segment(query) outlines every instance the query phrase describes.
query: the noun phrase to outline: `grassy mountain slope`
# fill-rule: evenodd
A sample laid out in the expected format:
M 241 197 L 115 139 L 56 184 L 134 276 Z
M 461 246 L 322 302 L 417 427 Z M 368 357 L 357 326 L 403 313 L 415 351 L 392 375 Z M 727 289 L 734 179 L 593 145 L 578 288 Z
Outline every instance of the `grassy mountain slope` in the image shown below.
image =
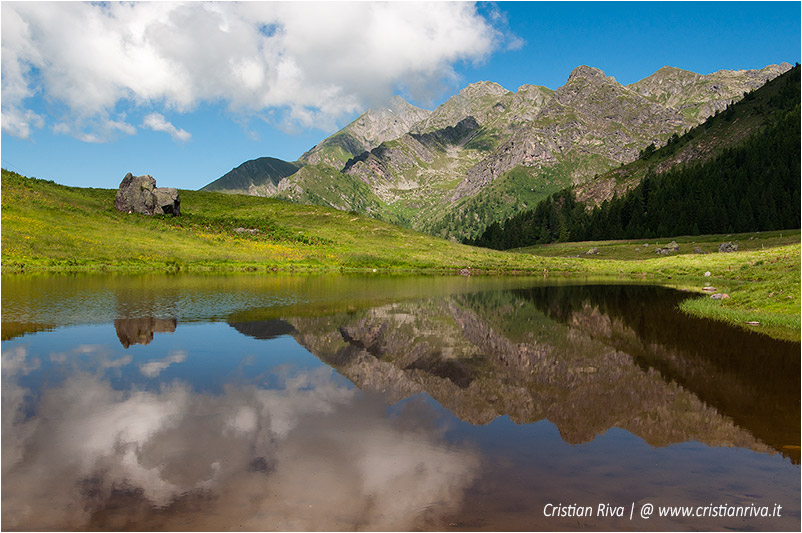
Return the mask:
M 370 218 L 325 207 L 294 204 L 274 199 L 200 191 L 181 190 L 182 213 L 180 217 L 138 215 L 117 212 L 113 207 L 116 190 L 68 187 L 2 170 L 2 264 L 4 272 L 45 270 L 252 269 L 417 269 L 437 271 L 468 267 L 499 270 L 524 269 L 542 271 L 541 261 L 533 258 L 520 262 L 518 257 L 500 252 L 489 252 L 425 235 Z

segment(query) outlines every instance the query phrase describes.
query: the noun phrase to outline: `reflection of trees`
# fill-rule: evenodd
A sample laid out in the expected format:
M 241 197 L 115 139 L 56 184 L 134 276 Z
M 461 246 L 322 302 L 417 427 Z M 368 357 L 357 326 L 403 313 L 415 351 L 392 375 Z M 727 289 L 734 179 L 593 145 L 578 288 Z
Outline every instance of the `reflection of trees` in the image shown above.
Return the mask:
M 174 332 L 178 321 L 174 318 L 169 318 L 139 317 L 137 318 L 119 318 L 114 320 L 115 329 L 118 337 L 122 345 L 126 348 L 133 344 L 148 344 L 154 339 L 154 333 Z
M 424 391 L 464 420 L 481 425 L 505 414 L 520 424 L 547 419 L 557 424 L 566 442 L 586 442 L 613 426 L 627 429 L 656 446 L 695 439 L 713 446 L 741 446 L 767 452 L 761 428 L 747 422 L 734 424 L 730 414 L 708 404 L 700 391 L 664 376 L 660 360 L 686 369 L 686 375 L 704 374 L 712 367 L 704 354 L 683 349 L 684 343 L 659 343 L 660 338 L 638 336 L 645 328 L 659 328 L 666 332 L 665 338 L 681 337 L 689 345 L 700 346 L 691 336 L 706 333 L 686 327 L 682 317 L 665 318 L 677 301 L 675 294 L 638 286 L 602 289 L 589 300 L 593 288 L 561 287 L 557 298 L 550 288 L 462 295 L 446 299 L 393 304 L 358 313 L 289 320 L 298 331 L 296 340 L 365 390 L 384 392 L 392 401 Z M 765 387 L 760 378 L 751 381 L 749 373 L 728 372 L 717 378 L 721 388 L 730 380 L 733 394 L 752 394 Z M 798 376 L 798 372 L 777 377 L 786 381 Z M 767 421 L 778 415 L 765 412 Z M 741 333 L 727 328 L 729 334 L 736 336 Z
M 295 330 L 292 325 L 282 320 L 277 319 L 275 320 L 253 321 L 247 322 L 232 322 L 229 324 L 242 334 L 253 337 L 257 339 L 268 340 L 284 335 L 293 334 Z
M 634 286 L 575 286 L 571 287 L 540 287 L 515 291 L 516 295 L 530 303 L 553 319 L 585 332 L 606 345 L 625 352 L 644 368 L 657 370 L 667 381 L 674 381 L 760 439 L 798 462 L 799 450 L 786 445 L 798 445 L 800 438 L 800 380 L 799 343 L 774 340 L 759 334 L 729 327 L 721 323 L 690 317 L 680 312 L 676 305 L 688 295 L 656 287 Z

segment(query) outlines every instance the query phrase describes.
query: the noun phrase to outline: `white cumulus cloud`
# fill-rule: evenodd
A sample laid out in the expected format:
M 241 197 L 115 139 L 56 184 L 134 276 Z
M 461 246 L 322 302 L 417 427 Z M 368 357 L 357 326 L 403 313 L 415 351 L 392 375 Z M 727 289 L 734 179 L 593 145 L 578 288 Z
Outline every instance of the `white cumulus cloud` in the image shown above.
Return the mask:
M 425 98 L 455 79 L 454 65 L 461 61 L 480 62 L 510 39 L 495 16 L 484 17 L 471 2 L 317 3 L 274 2 L 212 3 L 135 2 L 130 3 L 2 2 L 2 128 L 10 134 L 26 138 L 47 122 L 77 137 L 103 138 L 118 132 L 133 133 L 120 108 L 138 109 L 152 119 L 161 117 L 167 132 L 181 140 L 190 134 L 174 128 L 157 111 L 190 112 L 202 103 L 223 103 L 233 115 L 260 114 L 285 125 L 332 129 L 340 118 L 377 103 L 402 90 L 417 98 Z M 32 102 L 40 98 L 49 103 L 47 116 Z
M 191 134 L 185 130 L 176 128 L 173 124 L 166 120 L 162 114 L 154 112 L 148 115 L 144 118 L 142 126 L 157 131 L 166 132 L 176 140 L 182 141 L 186 141 L 191 138 Z

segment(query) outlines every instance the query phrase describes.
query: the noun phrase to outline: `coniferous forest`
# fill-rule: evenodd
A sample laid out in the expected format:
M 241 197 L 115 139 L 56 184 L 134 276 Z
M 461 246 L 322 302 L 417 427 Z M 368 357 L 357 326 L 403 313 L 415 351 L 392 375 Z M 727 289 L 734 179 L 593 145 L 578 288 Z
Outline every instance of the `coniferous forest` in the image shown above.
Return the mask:
M 688 165 L 657 174 L 649 172 L 639 184 L 624 194 L 591 209 L 576 200 L 572 189 L 565 189 L 540 202 L 534 209 L 519 214 L 500 224 L 491 224 L 480 237 L 466 243 L 497 249 L 507 249 L 556 242 L 647 238 L 800 228 L 800 99 L 799 66 L 785 75 L 782 86 L 767 103 L 776 109 L 767 125 L 736 146 L 728 148 L 717 156 L 703 163 Z M 678 139 L 673 139 L 659 151 L 650 150 L 641 152 L 641 160 L 672 150 Z M 738 102 L 718 116 L 710 119 L 731 120 L 737 111 Z M 754 100 L 754 93 L 746 94 L 745 101 Z M 693 130 L 684 137 L 695 135 Z

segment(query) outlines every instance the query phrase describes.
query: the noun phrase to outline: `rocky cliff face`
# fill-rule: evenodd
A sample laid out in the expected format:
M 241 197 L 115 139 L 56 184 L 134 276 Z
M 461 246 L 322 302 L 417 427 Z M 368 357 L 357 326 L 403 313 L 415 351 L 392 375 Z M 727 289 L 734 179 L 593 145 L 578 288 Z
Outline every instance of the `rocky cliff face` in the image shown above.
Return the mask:
M 635 84 L 623 86 L 600 70 L 586 66 L 576 67 L 564 85 L 556 90 L 525 84 L 514 93 L 490 81 L 471 84 L 433 111 L 420 110 L 397 97 L 388 107 L 369 111 L 303 155 L 299 161 L 306 172 L 284 177 L 269 194 L 294 201 L 317 203 L 362 212 L 444 237 L 461 238 L 475 236 L 490 222 L 503 219 L 568 185 L 586 183 L 595 175 L 636 159 L 641 149 L 652 143 L 660 147 L 673 135 L 701 123 L 712 114 L 790 68 L 787 63 L 758 70 L 716 72 L 705 76 L 667 66 Z
M 685 122 L 677 111 L 652 102 L 637 93 L 622 86 L 598 69 L 580 65 L 572 72 L 566 84 L 558 89 L 507 141 L 476 166 L 470 169 L 451 197 L 452 202 L 474 195 L 506 172 L 520 165 L 538 168 L 557 165 L 560 157 L 571 152 L 584 156 L 597 155 L 613 164 L 634 159 L 641 148 L 650 142 L 657 142 L 684 126 Z M 571 176 L 571 181 L 584 181 L 591 176 L 581 171 Z

